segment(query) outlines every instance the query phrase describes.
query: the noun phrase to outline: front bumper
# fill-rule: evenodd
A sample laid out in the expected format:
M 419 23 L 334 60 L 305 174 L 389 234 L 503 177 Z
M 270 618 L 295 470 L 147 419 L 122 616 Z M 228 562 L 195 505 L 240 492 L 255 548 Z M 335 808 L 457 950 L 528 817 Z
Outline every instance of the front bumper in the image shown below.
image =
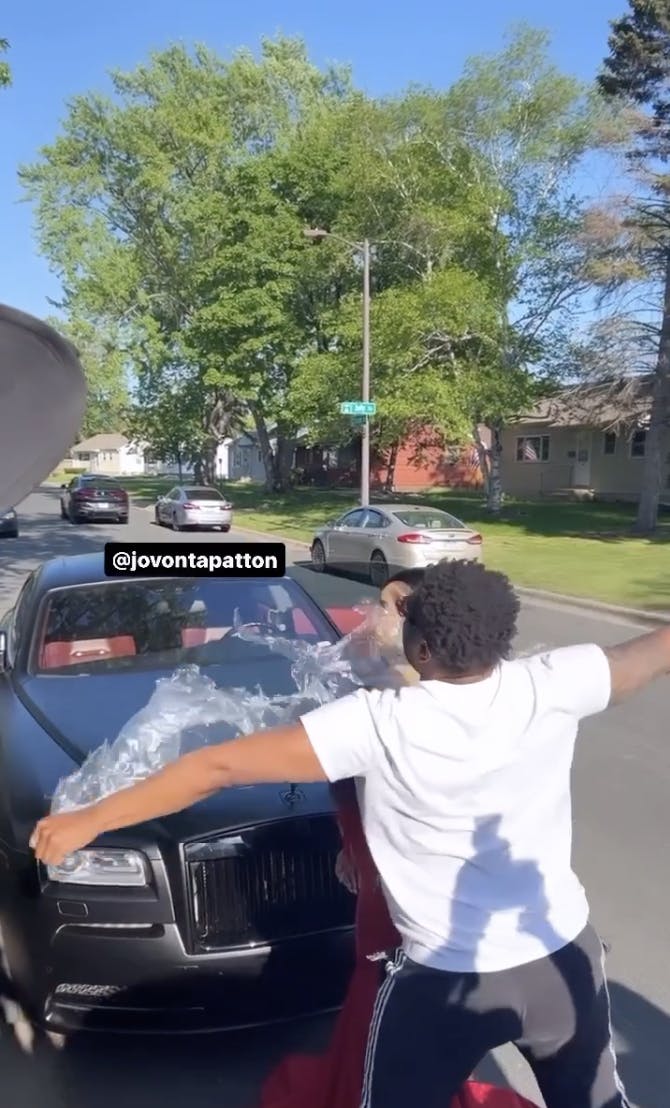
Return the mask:
M 300 1018 L 315 1013 L 335 1010 L 340 1007 L 353 964 L 353 936 L 349 929 L 293 940 L 273 946 L 195 957 L 186 955 L 176 925 L 162 925 L 135 932 L 109 931 L 106 935 L 81 927 L 64 927 L 55 937 L 49 953 L 49 983 L 38 1018 L 43 1025 L 54 1032 L 69 1033 L 78 1030 L 131 1033 L 187 1033 L 229 1030 Z

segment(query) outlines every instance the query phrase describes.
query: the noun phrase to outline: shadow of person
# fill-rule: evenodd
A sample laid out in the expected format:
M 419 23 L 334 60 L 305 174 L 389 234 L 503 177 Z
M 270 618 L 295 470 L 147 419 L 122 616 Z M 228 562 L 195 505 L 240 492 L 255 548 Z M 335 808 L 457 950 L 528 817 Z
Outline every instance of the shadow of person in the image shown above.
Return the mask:
M 632 1104 L 645 1108 L 667 1108 L 670 1098 L 670 1012 L 664 1011 L 623 984 L 613 981 L 609 985 L 613 1022 L 617 1035 L 618 1059 L 621 1076 Z
M 516 913 L 515 930 L 534 935 L 547 953 L 561 947 L 567 940 L 554 929 L 548 919 L 549 907 L 543 876 L 534 860 L 513 858 L 509 842 L 500 833 L 502 818 L 499 814 L 476 818 L 472 839 L 472 857 L 464 861 L 456 883 L 451 906 L 448 945 L 461 950 L 468 950 L 471 964 L 464 967 L 469 972 L 475 972 L 479 947 L 496 915 L 503 913 Z

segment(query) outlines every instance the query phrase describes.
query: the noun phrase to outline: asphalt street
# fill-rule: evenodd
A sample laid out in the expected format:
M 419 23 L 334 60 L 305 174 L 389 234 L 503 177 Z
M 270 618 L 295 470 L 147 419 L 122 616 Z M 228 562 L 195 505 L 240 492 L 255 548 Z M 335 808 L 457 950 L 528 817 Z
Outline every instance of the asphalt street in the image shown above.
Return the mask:
M 634 701 L 584 725 L 574 771 L 576 866 L 590 894 L 594 922 L 610 949 L 608 969 L 621 1072 L 634 1108 L 667 1108 L 670 1098 L 670 862 L 667 855 L 670 838 L 670 686 L 665 681 Z M 257 1088 L 269 1067 L 287 1049 L 317 1048 L 328 1034 L 328 1021 L 315 1021 L 250 1033 L 182 1039 L 74 1039 L 61 1052 L 39 1041 L 30 1055 L 21 1050 L 9 1028 L 0 1028 L 0 1063 L 7 1100 L 18 1108 L 91 1108 L 182 1108 L 196 1101 L 199 1108 L 253 1108 Z M 229 535 L 173 533 L 156 527 L 150 510 L 134 507 L 129 525 L 73 525 L 59 518 L 57 490 L 35 492 L 20 508 L 21 537 L 17 540 L 0 539 L 0 613 L 9 606 L 27 571 L 46 558 L 100 549 L 105 541 L 225 542 L 254 540 L 235 526 Z M 632 637 L 643 629 L 622 619 L 534 601 L 524 603 L 518 647 L 522 651 L 591 640 L 606 645 Z M 305 563 L 306 551 L 300 546 L 287 547 L 290 570 L 321 603 L 352 604 L 373 592 L 369 585 L 341 576 L 316 576 Z M 508 1083 L 540 1102 L 527 1068 L 510 1047 L 486 1062 L 485 1075 Z

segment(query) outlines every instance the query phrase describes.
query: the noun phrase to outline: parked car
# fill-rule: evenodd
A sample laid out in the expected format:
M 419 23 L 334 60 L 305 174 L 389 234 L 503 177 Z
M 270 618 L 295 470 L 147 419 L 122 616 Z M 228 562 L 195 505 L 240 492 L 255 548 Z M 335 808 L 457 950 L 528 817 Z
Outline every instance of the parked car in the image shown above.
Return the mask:
M 354 509 L 326 525 L 315 535 L 311 548 L 312 565 L 316 571 L 323 572 L 328 567 L 367 573 L 375 586 L 381 587 L 390 574 L 404 568 L 421 567 L 447 559 L 476 561 L 481 559 L 483 547 L 482 536 L 455 517 L 441 510 L 410 504 L 397 504 Z
M 76 525 L 88 520 L 93 521 L 107 519 L 114 520 L 122 524 L 127 524 L 129 515 L 129 500 L 128 493 L 116 479 L 106 476 L 91 474 L 82 474 L 73 478 L 69 484 L 61 486 L 60 508 L 61 518 L 68 519 Z
M 0 510 L 0 536 L 15 538 L 19 537 L 19 528 L 18 519 L 16 511 L 13 508 L 5 511 Z
M 11 613 L 0 624 L 0 925 L 12 986 L 32 1020 L 56 1035 L 80 1028 L 105 1031 L 187 1031 L 248 1026 L 335 1009 L 340 1003 L 351 967 L 354 902 L 333 874 L 340 841 L 327 785 L 231 788 L 179 815 L 101 837 L 96 847 L 77 854 L 77 866 L 47 869 L 37 865 L 28 845 L 31 828 L 45 813 L 57 782 L 80 765 L 88 753 L 110 738 L 150 699 L 157 679 L 171 674 L 178 665 L 196 664 L 220 686 L 285 694 L 295 690 L 290 660 L 233 634 L 239 623 L 265 627 L 313 644 L 340 638 L 335 622 L 292 579 L 106 579 L 101 553 L 50 560 L 29 576 Z M 233 733 L 222 723 L 217 738 Z
M 155 508 L 155 520 L 158 525 L 169 525 L 176 531 L 188 528 L 219 529 L 223 532 L 228 532 L 232 524 L 232 506 L 216 488 L 201 486 L 176 486 L 165 496 L 159 498 Z

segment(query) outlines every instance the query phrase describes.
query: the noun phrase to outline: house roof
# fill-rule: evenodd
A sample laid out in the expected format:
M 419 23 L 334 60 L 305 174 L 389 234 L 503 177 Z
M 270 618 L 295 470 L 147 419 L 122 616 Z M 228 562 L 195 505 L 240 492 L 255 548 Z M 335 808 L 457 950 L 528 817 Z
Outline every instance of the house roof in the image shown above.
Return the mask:
M 648 420 L 651 403 L 651 376 L 642 376 L 573 386 L 562 389 L 554 395 L 543 399 L 515 422 L 522 425 L 543 424 L 549 427 L 594 427 L 603 430 L 639 426 Z
M 102 433 L 94 436 L 77 444 L 74 448 L 75 451 L 93 453 L 100 451 L 111 451 L 118 450 L 127 445 L 129 441 L 122 433 Z

